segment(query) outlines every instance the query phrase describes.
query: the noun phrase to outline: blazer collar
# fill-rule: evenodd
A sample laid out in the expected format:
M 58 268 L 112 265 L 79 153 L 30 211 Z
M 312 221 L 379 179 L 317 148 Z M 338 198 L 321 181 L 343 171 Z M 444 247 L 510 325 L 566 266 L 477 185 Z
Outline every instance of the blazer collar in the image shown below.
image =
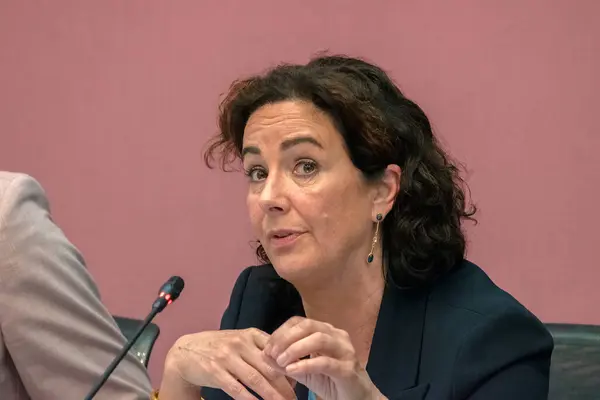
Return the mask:
M 420 363 L 424 325 L 428 295 L 428 289 L 402 289 L 392 283 L 388 283 L 385 288 L 376 325 L 370 353 L 366 369 L 370 378 L 378 389 L 388 398 L 394 398 L 398 396 L 404 391 L 417 385 Z M 299 399 L 307 399 L 308 393 L 307 389 L 301 385 L 297 385 L 296 392 Z
M 371 379 L 381 392 L 388 397 L 393 397 L 417 384 L 422 346 L 423 331 L 428 294 L 427 289 L 402 289 L 392 283 L 388 283 L 385 289 L 375 330 L 367 367 L 367 371 Z
M 385 396 L 392 398 L 417 384 L 420 362 L 424 324 L 429 290 L 425 288 L 408 289 L 398 287 L 393 281 L 389 281 L 385 287 L 366 370 L 372 381 Z M 257 304 L 271 303 L 260 311 L 256 310 L 252 318 L 256 327 L 257 319 L 263 320 L 257 325 L 264 327 L 270 333 L 289 318 L 295 315 L 305 316 L 300 296 L 290 283 L 286 282 L 272 270 L 272 274 L 266 274 L 262 287 L 266 283 L 270 290 L 260 291 L 261 299 L 255 299 Z M 299 399 L 307 399 L 307 390 L 303 385 L 297 385 L 296 390 Z

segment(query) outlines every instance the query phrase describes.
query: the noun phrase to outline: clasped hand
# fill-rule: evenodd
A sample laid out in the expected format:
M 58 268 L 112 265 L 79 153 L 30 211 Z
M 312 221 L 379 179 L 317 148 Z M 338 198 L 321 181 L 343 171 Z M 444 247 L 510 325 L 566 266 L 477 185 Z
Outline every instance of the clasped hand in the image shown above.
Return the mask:
M 296 399 L 293 387 L 295 381 L 303 384 L 324 400 L 384 399 L 359 362 L 348 333 L 325 323 L 300 317 L 292 317 L 271 335 L 255 329 L 204 332 L 182 337 L 171 351 L 180 376 L 188 383 L 200 387 L 211 387 L 220 389 L 236 400 L 257 400 L 246 388 L 250 389 L 265 400 Z

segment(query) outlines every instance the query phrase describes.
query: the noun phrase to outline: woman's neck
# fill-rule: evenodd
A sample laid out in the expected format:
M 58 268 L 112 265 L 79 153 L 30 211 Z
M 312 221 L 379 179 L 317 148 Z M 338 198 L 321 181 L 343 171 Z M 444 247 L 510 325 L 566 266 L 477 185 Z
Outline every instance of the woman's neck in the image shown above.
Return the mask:
M 307 318 L 329 323 L 335 327 L 344 330 L 349 334 L 360 361 L 366 364 L 381 303 L 385 283 L 381 266 L 371 264 L 369 265 L 360 265 L 356 268 L 348 268 L 334 280 L 330 282 L 324 282 L 318 287 L 312 286 L 306 290 L 299 289 L 302 299 L 304 308 Z

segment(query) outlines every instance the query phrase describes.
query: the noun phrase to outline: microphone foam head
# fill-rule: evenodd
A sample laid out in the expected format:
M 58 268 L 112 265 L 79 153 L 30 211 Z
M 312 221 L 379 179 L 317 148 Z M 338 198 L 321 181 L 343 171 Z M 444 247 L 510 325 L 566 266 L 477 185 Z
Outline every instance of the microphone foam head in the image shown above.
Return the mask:
M 178 276 L 172 276 L 160 289 L 159 293 L 169 294 L 171 300 L 177 299 L 184 288 L 185 284 L 183 279 Z

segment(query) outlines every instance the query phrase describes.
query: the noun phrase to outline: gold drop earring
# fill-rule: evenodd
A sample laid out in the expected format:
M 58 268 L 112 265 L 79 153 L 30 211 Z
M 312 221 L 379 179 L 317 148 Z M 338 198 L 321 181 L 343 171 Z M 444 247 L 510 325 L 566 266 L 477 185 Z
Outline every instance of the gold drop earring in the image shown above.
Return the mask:
M 373 238 L 371 250 L 367 258 L 367 263 L 372 263 L 374 259 L 374 250 L 378 240 L 378 235 L 380 224 L 383 218 L 383 215 L 379 212 L 376 216 L 376 221 L 377 219 L 376 226 L 376 230 Z

